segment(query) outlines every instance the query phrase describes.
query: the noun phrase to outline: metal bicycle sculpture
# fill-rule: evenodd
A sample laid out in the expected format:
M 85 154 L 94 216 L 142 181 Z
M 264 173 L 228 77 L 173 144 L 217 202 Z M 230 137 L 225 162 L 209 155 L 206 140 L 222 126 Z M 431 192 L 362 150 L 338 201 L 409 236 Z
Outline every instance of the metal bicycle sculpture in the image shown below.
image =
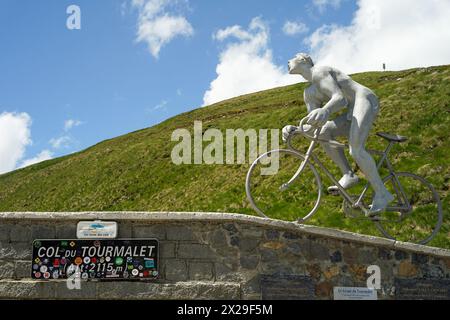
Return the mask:
M 387 188 L 395 197 L 384 213 L 372 218 L 367 217 L 373 197 L 373 190 L 368 183 L 359 195 L 353 195 L 343 188 L 335 177 L 318 158 L 314 151 L 318 143 L 326 143 L 336 148 L 346 148 L 346 145 L 333 140 L 326 140 L 319 138 L 321 127 L 304 128 L 307 117 L 300 122 L 300 129 L 291 133 L 287 140 L 288 149 L 273 150 L 261 155 L 251 166 L 246 177 L 246 189 L 247 197 L 254 210 L 263 217 L 293 220 L 303 223 L 312 217 L 319 208 L 323 195 L 321 178 L 316 167 L 320 168 L 325 174 L 338 188 L 336 195 L 340 195 L 343 199 L 343 210 L 347 217 L 372 221 L 383 235 L 390 239 L 425 244 L 431 241 L 440 230 L 443 218 L 441 201 L 438 194 L 432 185 L 423 178 L 414 174 L 406 172 L 396 172 L 388 158 L 389 153 L 395 144 L 407 141 L 406 137 L 382 133 L 377 134 L 389 142 L 384 152 L 369 150 L 373 154 L 381 156 L 378 166 L 379 171 L 385 164 L 389 173 L 383 180 Z M 298 134 L 312 140 L 305 155 L 292 146 L 292 138 Z M 264 162 L 276 156 L 281 166 L 275 175 L 263 175 L 260 170 L 264 168 Z

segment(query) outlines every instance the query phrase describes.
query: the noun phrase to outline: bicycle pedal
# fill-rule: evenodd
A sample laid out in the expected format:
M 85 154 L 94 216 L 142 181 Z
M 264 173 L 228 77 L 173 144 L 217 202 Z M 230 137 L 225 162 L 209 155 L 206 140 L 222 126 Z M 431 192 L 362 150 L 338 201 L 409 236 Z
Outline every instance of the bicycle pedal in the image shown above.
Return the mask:
M 369 219 L 370 220 L 374 222 L 380 222 L 381 220 L 382 219 L 378 216 L 373 216 L 375 217 L 368 217 Z
M 340 193 L 339 189 L 328 189 L 328 194 L 332 196 L 339 196 L 340 194 Z

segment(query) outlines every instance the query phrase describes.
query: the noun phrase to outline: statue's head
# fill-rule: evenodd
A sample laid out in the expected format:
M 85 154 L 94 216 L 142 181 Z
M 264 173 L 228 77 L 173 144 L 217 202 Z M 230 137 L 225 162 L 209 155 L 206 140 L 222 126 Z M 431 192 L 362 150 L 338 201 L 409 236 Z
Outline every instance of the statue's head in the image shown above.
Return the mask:
M 299 74 L 302 68 L 306 67 L 310 67 L 310 68 L 314 66 L 312 59 L 308 54 L 304 53 L 298 53 L 293 59 L 289 60 L 288 65 L 288 69 L 290 74 Z

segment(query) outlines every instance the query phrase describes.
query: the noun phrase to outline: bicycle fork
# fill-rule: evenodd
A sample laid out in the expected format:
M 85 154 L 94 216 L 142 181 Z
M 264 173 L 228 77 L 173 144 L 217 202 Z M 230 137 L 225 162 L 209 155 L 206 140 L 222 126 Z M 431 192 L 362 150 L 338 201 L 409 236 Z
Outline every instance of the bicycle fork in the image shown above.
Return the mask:
M 288 189 L 301 175 L 306 167 L 306 166 L 310 160 L 312 153 L 315 148 L 317 144 L 317 140 L 319 136 L 320 132 L 320 129 L 316 129 L 314 137 L 316 138 L 311 143 L 305 156 L 305 158 L 302 162 L 298 170 L 288 182 L 281 185 L 279 189 L 280 191 L 284 191 Z M 288 144 L 289 148 L 293 150 L 291 143 L 289 139 Z

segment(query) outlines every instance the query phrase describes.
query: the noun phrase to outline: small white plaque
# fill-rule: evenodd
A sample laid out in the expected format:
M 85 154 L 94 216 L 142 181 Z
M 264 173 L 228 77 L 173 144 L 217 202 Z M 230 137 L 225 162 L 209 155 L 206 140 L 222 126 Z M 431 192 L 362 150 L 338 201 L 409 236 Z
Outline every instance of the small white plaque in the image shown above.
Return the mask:
M 117 238 L 117 222 L 97 221 L 80 221 L 77 226 L 77 239 L 113 239 Z
M 377 295 L 377 291 L 374 289 L 365 288 L 351 287 L 334 287 L 334 300 L 378 300 Z

